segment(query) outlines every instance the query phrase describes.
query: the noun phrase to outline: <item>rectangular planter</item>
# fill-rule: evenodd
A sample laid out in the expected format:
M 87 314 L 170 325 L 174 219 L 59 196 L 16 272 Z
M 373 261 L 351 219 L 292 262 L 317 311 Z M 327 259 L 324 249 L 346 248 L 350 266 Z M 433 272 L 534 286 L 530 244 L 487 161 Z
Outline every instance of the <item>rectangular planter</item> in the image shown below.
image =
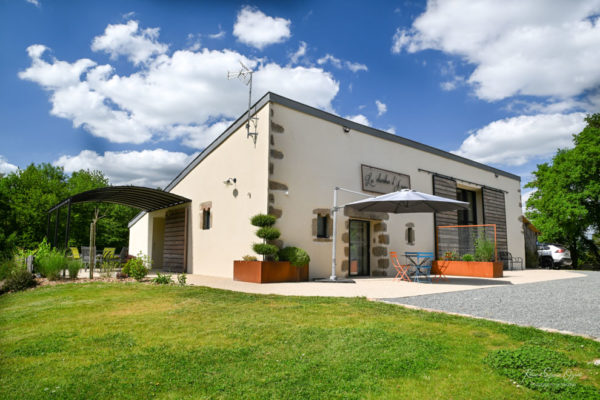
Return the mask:
M 297 267 L 293 266 L 287 261 L 234 261 L 234 269 L 233 280 L 240 281 L 258 283 L 294 282 L 308 281 L 308 265 L 301 267 Z
M 503 277 L 503 262 L 489 262 L 467 261 L 451 261 L 439 260 L 433 262 L 431 273 L 434 274 L 439 271 L 439 263 L 447 267 L 444 272 L 445 275 L 478 277 L 493 278 Z

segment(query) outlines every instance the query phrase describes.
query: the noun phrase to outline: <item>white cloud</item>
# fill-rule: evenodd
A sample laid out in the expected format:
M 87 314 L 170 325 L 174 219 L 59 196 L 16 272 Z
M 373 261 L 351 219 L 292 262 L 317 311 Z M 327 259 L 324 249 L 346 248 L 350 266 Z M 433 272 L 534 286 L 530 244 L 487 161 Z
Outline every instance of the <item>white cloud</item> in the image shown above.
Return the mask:
M 290 63 L 293 64 L 297 64 L 306 54 L 307 48 L 307 44 L 303 41 L 301 41 L 298 50 L 294 53 L 290 55 Z
M 368 71 L 368 67 L 367 66 L 363 64 L 346 61 L 345 64 L 346 68 L 353 72 L 364 71 Z
M 35 82 L 50 92 L 51 114 L 72 121 L 75 127 L 81 127 L 96 136 L 118 143 L 142 143 L 151 140 L 179 138 L 188 146 L 203 146 L 215 137 L 215 130 L 223 127 L 223 121 L 231 121 L 243 113 L 247 103 L 247 87 L 234 80 L 226 80 L 226 71 L 238 70 L 240 61 L 254 69 L 254 101 L 268 90 L 332 112 L 331 102 L 339 90 L 339 84 L 330 73 L 320 68 L 281 66 L 273 63 L 261 64 L 261 59 L 252 59 L 232 50 L 178 50 L 170 54 L 160 54 L 137 66 L 134 72 L 122 76 L 110 65 L 98 65 L 90 59 L 81 59 L 71 63 L 54 59 L 47 61 L 42 58 L 48 50 L 44 45 L 33 45 L 27 49 L 32 62 L 30 67 L 19 73 L 20 78 Z M 136 32 L 130 31 L 132 36 L 140 36 Z
M 363 125 L 370 126 L 370 122 L 366 116 L 362 114 L 356 114 L 358 115 L 353 115 L 345 116 L 344 118 Z
M 380 116 L 386 113 L 387 111 L 387 105 L 384 103 L 378 100 L 375 101 L 378 112 L 378 116 Z
M 222 28 L 221 25 L 218 26 L 219 30 L 220 31 L 214 34 L 208 34 L 209 38 L 214 39 L 220 39 L 225 37 L 226 33 Z
M 94 51 L 103 51 L 111 55 L 111 59 L 115 59 L 121 55 L 125 56 L 136 65 L 149 61 L 154 56 L 163 54 L 168 50 L 168 46 L 158 42 L 159 28 L 154 28 L 140 29 L 137 21 L 130 20 L 126 24 L 108 25 L 103 35 L 95 37 L 90 48 Z
M 336 68 L 341 69 L 345 67 L 346 68 L 353 72 L 364 71 L 368 71 L 368 67 L 363 64 L 353 62 L 340 60 L 340 59 L 330 54 L 326 54 L 326 55 L 318 59 L 317 62 L 318 65 L 323 65 L 329 63 Z
M 530 161 L 549 157 L 553 155 L 558 148 L 572 147 L 572 135 L 581 131 L 585 126 L 584 118 L 586 114 L 580 113 L 570 114 L 542 114 L 530 116 L 521 116 L 495 121 L 472 133 L 463 142 L 459 149 L 452 153 L 484 163 L 491 163 L 515 166 L 522 165 Z
M 392 134 L 396 134 L 396 128 L 393 126 L 389 126 L 387 130 L 387 132 L 391 133 Z
M 330 64 L 337 68 L 342 68 L 342 61 L 334 56 L 330 54 L 326 54 L 326 55 L 322 57 L 317 60 L 317 64 L 322 65 L 328 63 L 332 63 Z
M 277 17 L 275 18 L 268 16 L 259 10 L 249 6 L 244 6 L 239 12 L 234 27 L 233 33 L 240 42 L 256 48 L 260 50 L 269 45 L 282 42 L 286 40 L 290 37 L 290 27 L 291 21 L 286 19 Z
M 6 175 L 12 172 L 15 172 L 18 168 L 18 167 L 14 165 L 9 163 L 1 154 L 0 156 L 0 174 Z
M 579 95 L 600 85 L 600 69 L 596 67 L 600 62 L 600 0 L 574 2 L 569 0 L 529 0 L 481 1 L 457 0 L 453 1 L 429 1 L 425 12 L 416 19 L 410 29 L 398 29 L 393 39 L 392 51 L 397 54 L 403 50 L 412 53 L 427 49 L 435 49 L 461 58 L 475 68 L 467 80 L 479 98 L 492 101 L 518 95 L 551 96 L 563 99 Z M 457 82 L 450 81 L 445 88 L 450 90 Z
M 100 170 L 109 178 L 111 185 L 133 185 L 164 188 L 181 170 L 195 158 L 197 154 L 188 155 L 180 152 L 172 152 L 162 149 L 122 152 L 106 152 L 102 155 L 90 150 L 84 150 L 74 156 L 62 156 L 52 164 L 62 166 L 67 173 L 71 173 L 81 169 Z
M 26 2 L 34 5 L 37 7 L 40 7 L 41 5 L 39 1 L 40 0 L 26 0 Z
M 537 190 L 538 189 L 533 189 L 526 192 L 523 192 L 521 196 L 522 212 L 522 213 L 524 216 L 527 210 L 528 212 L 527 204 L 526 206 L 527 201 Z

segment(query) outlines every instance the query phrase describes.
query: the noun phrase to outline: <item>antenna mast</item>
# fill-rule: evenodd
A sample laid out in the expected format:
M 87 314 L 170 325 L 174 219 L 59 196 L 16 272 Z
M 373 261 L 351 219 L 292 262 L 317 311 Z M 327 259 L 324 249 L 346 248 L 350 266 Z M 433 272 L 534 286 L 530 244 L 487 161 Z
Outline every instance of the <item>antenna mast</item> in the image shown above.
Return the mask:
M 228 72 L 227 77 L 228 79 L 232 79 L 236 78 L 245 83 L 249 88 L 248 104 L 247 121 L 246 125 L 247 131 L 247 137 L 252 137 L 255 144 L 256 142 L 258 133 L 257 130 L 257 125 L 258 117 L 251 117 L 252 84 L 252 79 L 254 71 L 249 68 L 240 61 L 242 68 L 239 72 Z M 253 128 L 251 130 L 251 123 Z

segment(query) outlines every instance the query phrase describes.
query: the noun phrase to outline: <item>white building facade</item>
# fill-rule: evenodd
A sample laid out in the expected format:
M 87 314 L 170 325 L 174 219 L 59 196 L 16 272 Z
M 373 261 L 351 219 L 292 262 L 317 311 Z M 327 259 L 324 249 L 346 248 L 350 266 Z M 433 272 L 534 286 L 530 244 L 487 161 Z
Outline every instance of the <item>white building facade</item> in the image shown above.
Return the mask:
M 520 177 L 441 150 L 359 124 L 269 92 L 253 106 L 252 114 L 256 119 L 256 136 L 248 136 L 246 129 L 247 115 L 242 116 L 183 170 L 165 190 L 190 199 L 189 203 L 171 208 L 138 215 L 130 224 L 130 254 L 144 253 L 152 257 L 155 266 L 196 274 L 226 277 L 233 277 L 233 261 L 253 254 L 251 245 L 258 240 L 249 221 L 252 215 L 269 212 L 277 217 L 276 227 L 281 231 L 280 245 L 302 247 L 310 256 L 310 279 L 327 277 L 331 274 L 332 241 L 337 240 L 336 271 L 339 276 L 393 276 L 388 252 L 436 251 L 436 226 L 496 224 L 498 249 L 523 258 L 525 252 L 521 208 Z M 341 209 L 337 219 L 337 237 L 333 239 L 331 211 L 335 186 L 373 196 L 407 187 L 422 192 L 468 201 L 472 204 L 470 212 L 431 214 L 420 213 L 408 214 L 359 213 Z M 360 195 L 339 191 L 338 206 L 361 199 Z

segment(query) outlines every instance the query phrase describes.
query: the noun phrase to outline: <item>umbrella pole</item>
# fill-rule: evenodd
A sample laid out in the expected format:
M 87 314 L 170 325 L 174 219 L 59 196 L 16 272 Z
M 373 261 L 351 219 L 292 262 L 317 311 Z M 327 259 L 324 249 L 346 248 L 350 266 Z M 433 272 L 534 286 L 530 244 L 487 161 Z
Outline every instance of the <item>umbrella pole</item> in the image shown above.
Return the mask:
M 333 216 L 333 230 L 332 234 L 333 238 L 332 253 L 332 267 L 330 279 L 332 281 L 337 279 L 336 272 L 336 259 L 337 225 L 337 192 L 339 188 L 335 187 L 334 191 L 333 204 L 332 212 Z

